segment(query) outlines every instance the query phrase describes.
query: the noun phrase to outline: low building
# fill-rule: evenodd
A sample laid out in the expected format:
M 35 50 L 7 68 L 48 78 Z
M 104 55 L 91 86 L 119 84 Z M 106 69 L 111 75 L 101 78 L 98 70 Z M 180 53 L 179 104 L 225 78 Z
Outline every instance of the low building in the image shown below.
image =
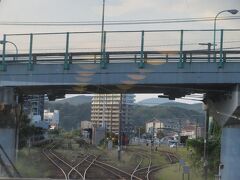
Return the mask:
M 188 125 L 183 128 L 182 128 L 181 132 L 181 136 L 187 136 L 189 140 L 190 139 L 195 139 L 197 137 L 203 137 L 204 135 L 204 129 L 203 127 L 199 127 L 195 124 L 191 124 L 189 125 Z
M 92 125 L 93 125 L 91 121 L 81 121 L 81 125 L 80 128 L 81 130 L 88 129 L 92 129 Z
M 92 138 L 93 125 L 91 121 L 81 121 L 80 129 L 81 131 L 82 136 L 86 141 L 90 142 Z
M 182 129 L 181 132 L 181 136 L 187 136 L 189 140 L 190 139 L 195 139 L 196 137 L 196 133 L 197 129 L 196 125 L 188 125 Z
M 146 133 L 153 134 L 154 134 L 155 138 L 156 136 L 159 131 L 172 132 L 176 132 L 180 130 L 180 126 L 178 121 L 177 123 L 175 120 L 166 119 L 162 120 L 154 119 L 152 120 L 147 122 L 146 125 Z
M 49 125 L 51 130 L 52 129 L 57 129 L 59 124 L 59 110 L 55 110 L 52 112 L 49 110 L 44 110 L 44 122 L 47 122 Z
M 155 132 L 157 130 L 162 130 L 160 129 L 164 128 L 164 123 L 159 120 L 155 119 L 153 120 L 152 120 L 146 123 L 146 133 L 153 134 L 153 132 Z

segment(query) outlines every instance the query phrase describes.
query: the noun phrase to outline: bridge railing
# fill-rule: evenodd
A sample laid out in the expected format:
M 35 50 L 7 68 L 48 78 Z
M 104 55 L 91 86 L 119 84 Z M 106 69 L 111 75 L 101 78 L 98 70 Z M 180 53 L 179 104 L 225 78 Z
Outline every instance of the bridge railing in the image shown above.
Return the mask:
M 2 51 L 0 65 L 1 70 L 6 70 L 7 64 L 22 63 L 26 63 L 29 70 L 33 70 L 34 64 L 47 63 L 64 64 L 64 69 L 69 70 L 70 64 L 79 63 L 99 63 L 102 68 L 106 68 L 108 63 L 136 63 L 140 68 L 144 68 L 146 63 L 153 64 L 158 64 L 170 62 L 177 62 L 180 69 L 184 67 L 184 63 L 188 62 L 192 63 L 197 62 L 216 62 L 221 69 L 225 62 L 236 62 L 240 61 L 240 29 L 226 29 L 224 30 L 216 30 L 216 37 L 215 51 L 213 51 L 213 30 L 162 30 L 140 31 L 107 31 L 103 33 L 98 31 L 92 32 L 74 32 L 52 33 L 13 34 L 4 34 L 2 42 Z M 102 35 L 104 40 L 101 40 Z

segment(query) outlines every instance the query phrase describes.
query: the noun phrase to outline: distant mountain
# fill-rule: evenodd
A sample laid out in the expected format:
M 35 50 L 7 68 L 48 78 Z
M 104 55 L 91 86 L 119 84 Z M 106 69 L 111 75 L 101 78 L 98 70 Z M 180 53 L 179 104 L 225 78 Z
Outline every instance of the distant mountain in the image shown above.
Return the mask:
M 198 112 L 203 113 L 202 104 L 203 103 L 190 104 L 175 102 L 171 102 L 167 103 L 164 103 L 159 106 L 172 107 L 176 107 L 185 109 L 189 110 L 193 110 Z
M 50 102 L 50 104 L 61 104 L 70 103 L 68 104 L 73 105 L 75 106 L 84 104 L 89 103 L 91 103 L 92 99 L 92 97 L 90 96 L 79 95 L 79 96 L 72 97 L 70 98 L 66 98 L 61 100 L 53 101 L 55 102 Z
M 194 123 L 197 121 L 202 125 L 204 121 L 204 115 L 203 111 L 197 111 L 189 109 L 188 108 L 187 110 L 188 106 L 184 107 L 170 106 L 166 105 L 158 105 L 156 106 L 151 106 L 153 107 L 145 106 L 134 106 L 134 108 L 132 112 L 132 115 L 130 120 L 133 125 L 138 126 L 144 126 L 145 123 L 153 119 L 158 119 L 164 122 L 168 120 L 173 120 L 177 121 L 182 118 L 182 123 L 184 124 L 188 121 Z M 172 104 L 176 105 L 177 104 L 183 104 L 181 103 L 169 103 L 170 105 Z
M 175 102 L 166 98 L 150 98 L 148 99 L 147 99 L 140 101 L 137 103 L 135 104 L 139 105 L 148 106 L 153 106 L 160 105 L 166 103 L 173 102 Z
M 191 104 L 181 103 L 177 102 L 173 100 L 169 100 L 164 98 L 148 98 L 150 99 L 146 99 L 141 101 L 137 103 L 136 104 L 136 105 L 143 106 L 147 106 L 151 107 L 156 106 L 162 106 L 173 107 L 177 107 L 189 110 L 195 110 L 193 111 L 203 112 L 202 107 L 202 103 Z

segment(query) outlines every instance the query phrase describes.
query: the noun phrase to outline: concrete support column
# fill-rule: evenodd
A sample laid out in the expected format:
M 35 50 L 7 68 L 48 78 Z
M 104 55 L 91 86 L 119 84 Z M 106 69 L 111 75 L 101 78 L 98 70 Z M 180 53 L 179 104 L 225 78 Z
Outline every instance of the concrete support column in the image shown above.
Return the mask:
M 8 105 L 15 104 L 15 95 L 14 88 L 5 87 L 1 87 L 0 90 L 0 103 L 1 105 L 5 104 L 3 105 Z
M 221 147 L 221 163 L 219 167 L 220 175 L 219 173 L 220 177 L 219 179 L 224 180 L 240 180 L 240 125 L 233 125 L 235 126 L 225 127 L 224 127 L 222 132 Z
M 14 163 L 16 159 L 16 142 L 17 138 L 16 129 L 16 116 L 15 112 L 16 104 L 15 92 L 14 88 L 2 87 L 4 88 L 0 88 L 0 150 L 1 162 L 0 166 L 7 168 L 12 167 L 12 163 Z M 5 174 L 6 172 L 0 171 L 0 176 Z M 11 173 L 11 168 L 7 171 L 8 176 L 10 171 Z

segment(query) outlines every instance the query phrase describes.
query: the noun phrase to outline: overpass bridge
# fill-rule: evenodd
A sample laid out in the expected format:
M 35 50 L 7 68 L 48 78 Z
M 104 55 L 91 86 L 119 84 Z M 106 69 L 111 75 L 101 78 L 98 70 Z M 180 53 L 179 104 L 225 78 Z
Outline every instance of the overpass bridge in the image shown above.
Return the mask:
M 43 94 L 48 94 L 51 99 L 67 94 L 82 93 L 163 93 L 173 99 L 193 93 L 205 93 L 204 102 L 210 115 L 224 127 L 222 141 L 222 163 L 226 166 L 223 170 L 223 179 L 233 179 L 240 176 L 239 164 L 240 140 L 234 138 L 240 135 L 239 127 L 240 105 L 240 29 L 217 30 L 216 51 L 211 51 L 213 30 L 165 30 L 143 31 L 119 31 L 95 32 L 38 33 L 26 34 L 5 34 L 2 43 L 2 53 L 0 57 L 0 101 L 5 104 L 14 104 L 14 95 Z M 6 42 L 13 42 L 17 48 L 17 52 Z M 204 48 L 198 44 L 203 42 L 209 46 Z M 232 152 L 232 147 L 239 150 Z
M 107 90 L 111 92 L 159 93 L 162 92 L 168 94 L 171 98 L 180 97 L 193 92 L 205 92 L 209 90 L 226 90 L 239 83 L 240 41 L 240 29 L 227 29 L 225 30 L 217 30 L 217 51 L 211 51 L 212 30 L 163 30 L 141 31 L 124 31 L 92 32 L 43 33 L 21 34 L 5 34 L 2 42 L 3 46 L 0 64 L 0 87 L 16 87 L 18 90 L 27 94 L 36 93 L 42 93 L 51 94 L 54 90 L 54 94 L 97 92 Z M 14 43 L 17 50 L 17 55 L 11 46 L 7 46 L 8 42 Z M 208 47 L 204 47 L 200 46 L 201 42 L 207 42 Z M 101 36 L 103 36 L 103 41 L 99 44 Z M 172 89 L 175 87 L 179 89 Z

